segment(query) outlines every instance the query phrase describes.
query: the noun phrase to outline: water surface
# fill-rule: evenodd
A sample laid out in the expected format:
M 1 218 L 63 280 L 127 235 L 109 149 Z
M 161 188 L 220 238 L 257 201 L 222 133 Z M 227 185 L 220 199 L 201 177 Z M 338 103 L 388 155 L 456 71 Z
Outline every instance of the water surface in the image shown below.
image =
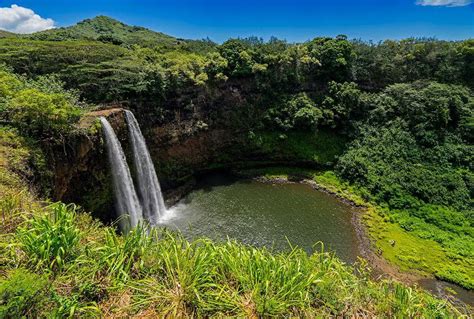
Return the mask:
M 308 252 L 321 249 L 319 242 L 324 242 L 324 249 L 334 251 L 344 262 L 353 263 L 359 254 L 359 244 L 356 232 L 352 224 L 352 207 L 332 196 L 303 184 L 270 184 L 246 180 L 234 180 L 229 177 L 220 175 L 205 176 L 201 185 L 170 210 L 163 223 L 169 227 L 179 229 L 188 239 L 204 236 L 217 240 L 236 239 L 244 243 L 258 247 L 265 246 L 278 251 L 290 249 L 290 244 L 301 247 Z

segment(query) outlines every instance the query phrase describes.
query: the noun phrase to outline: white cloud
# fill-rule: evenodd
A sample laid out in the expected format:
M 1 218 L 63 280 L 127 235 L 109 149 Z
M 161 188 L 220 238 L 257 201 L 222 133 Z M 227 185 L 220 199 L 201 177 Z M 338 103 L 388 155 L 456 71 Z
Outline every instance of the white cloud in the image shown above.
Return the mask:
M 470 5 L 472 2 L 472 0 L 417 0 L 416 4 L 418 5 L 425 6 L 437 6 L 456 7 L 460 7 Z
M 19 6 L 14 4 L 10 7 L 6 7 L 0 8 L 0 29 L 16 33 L 31 33 L 45 30 L 50 29 L 55 27 L 55 22 L 49 18 L 45 19 L 40 16 L 30 9 Z

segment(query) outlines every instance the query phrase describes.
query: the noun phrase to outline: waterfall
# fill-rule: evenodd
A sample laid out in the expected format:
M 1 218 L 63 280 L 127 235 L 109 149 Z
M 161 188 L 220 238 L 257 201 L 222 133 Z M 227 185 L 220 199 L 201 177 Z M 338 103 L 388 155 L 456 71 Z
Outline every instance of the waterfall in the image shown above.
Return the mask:
M 105 137 L 106 144 L 109 160 L 111 166 L 113 183 L 115 194 L 115 202 L 117 211 L 121 218 L 124 214 L 128 214 L 129 218 L 129 224 L 125 218 L 121 220 L 121 227 L 124 232 L 131 227 L 135 227 L 142 219 L 142 211 L 134 186 L 126 159 L 122 148 L 113 129 L 108 121 L 103 116 L 100 119 Z
M 132 147 L 134 163 L 135 167 L 139 194 L 141 200 L 144 216 L 153 226 L 157 223 L 159 218 L 165 214 L 166 210 L 160 186 L 151 157 L 148 150 L 143 136 L 137 121 L 132 112 L 125 110 L 125 114 L 129 129 L 129 133 Z

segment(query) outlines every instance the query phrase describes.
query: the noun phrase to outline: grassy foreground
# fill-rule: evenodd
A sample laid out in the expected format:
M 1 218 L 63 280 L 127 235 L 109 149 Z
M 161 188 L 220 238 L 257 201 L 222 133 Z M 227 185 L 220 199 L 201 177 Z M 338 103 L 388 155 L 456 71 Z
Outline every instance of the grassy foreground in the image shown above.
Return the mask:
M 274 254 L 264 249 L 257 249 L 234 242 L 218 244 L 206 239 L 189 242 L 178 235 L 162 230 L 150 230 L 140 227 L 123 236 L 117 235 L 114 228 L 102 226 L 86 214 L 77 213 L 75 207 L 57 203 L 28 212 L 21 209 L 21 201 L 18 207 L 7 212 L 7 220 L 22 221 L 17 225 L 9 225 L 9 231 L 2 234 L 2 268 L 0 317 L 88 317 L 102 316 L 109 317 L 161 317 L 167 315 L 172 317 L 243 316 L 248 317 L 293 315 L 302 317 L 333 316 L 440 317 L 459 315 L 448 303 L 399 283 L 387 281 L 371 282 L 366 266 L 362 263 L 354 268 L 346 266 L 332 255 L 322 252 L 308 256 L 304 251 L 297 249 L 287 253 Z M 9 198 L 11 202 L 22 198 Z
M 19 173 L 24 172 L 31 157 L 31 151 L 13 131 L 2 130 L 0 149 L 1 200 L 2 224 L 0 239 L 0 318 L 30 317 L 71 318 L 105 317 L 109 318 L 204 317 L 247 317 L 251 318 L 277 316 L 318 317 L 340 316 L 351 317 L 413 317 L 436 318 L 463 316 L 449 302 L 435 298 L 426 293 L 392 281 L 372 282 L 365 262 L 353 267 L 345 265 L 332 255 L 324 252 L 316 253 L 310 256 L 298 249 L 285 253 L 274 253 L 264 249 L 257 249 L 234 242 L 216 243 L 206 239 L 189 242 L 177 234 L 160 229 L 152 230 L 140 227 L 123 236 L 117 234 L 115 228 L 104 226 L 74 206 L 61 203 L 45 204 L 38 202 L 25 185 Z

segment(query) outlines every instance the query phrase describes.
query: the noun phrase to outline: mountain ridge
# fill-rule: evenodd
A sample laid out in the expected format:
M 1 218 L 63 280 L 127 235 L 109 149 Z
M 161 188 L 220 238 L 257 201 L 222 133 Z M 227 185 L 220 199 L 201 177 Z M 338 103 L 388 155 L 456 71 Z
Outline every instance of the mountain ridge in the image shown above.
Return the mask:
M 24 38 L 35 40 L 53 41 L 76 40 L 90 40 L 97 41 L 119 45 L 139 45 L 143 47 L 160 47 L 171 48 L 188 44 L 194 46 L 197 44 L 204 44 L 211 47 L 215 44 L 208 40 L 191 40 L 179 38 L 143 27 L 129 25 L 108 16 L 100 15 L 93 18 L 83 20 L 71 26 L 52 29 L 21 36 Z
M 14 33 L 4 30 L 0 29 L 0 38 L 11 38 L 18 37 L 18 35 Z
M 83 20 L 71 26 L 58 28 L 37 32 L 25 37 L 38 40 L 51 40 L 55 41 L 68 40 L 97 40 L 106 42 L 125 43 L 130 44 L 149 43 L 153 42 L 171 44 L 177 42 L 178 39 L 160 32 L 156 32 L 142 27 L 128 25 L 120 21 L 103 15 L 100 15 L 93 18 Z

